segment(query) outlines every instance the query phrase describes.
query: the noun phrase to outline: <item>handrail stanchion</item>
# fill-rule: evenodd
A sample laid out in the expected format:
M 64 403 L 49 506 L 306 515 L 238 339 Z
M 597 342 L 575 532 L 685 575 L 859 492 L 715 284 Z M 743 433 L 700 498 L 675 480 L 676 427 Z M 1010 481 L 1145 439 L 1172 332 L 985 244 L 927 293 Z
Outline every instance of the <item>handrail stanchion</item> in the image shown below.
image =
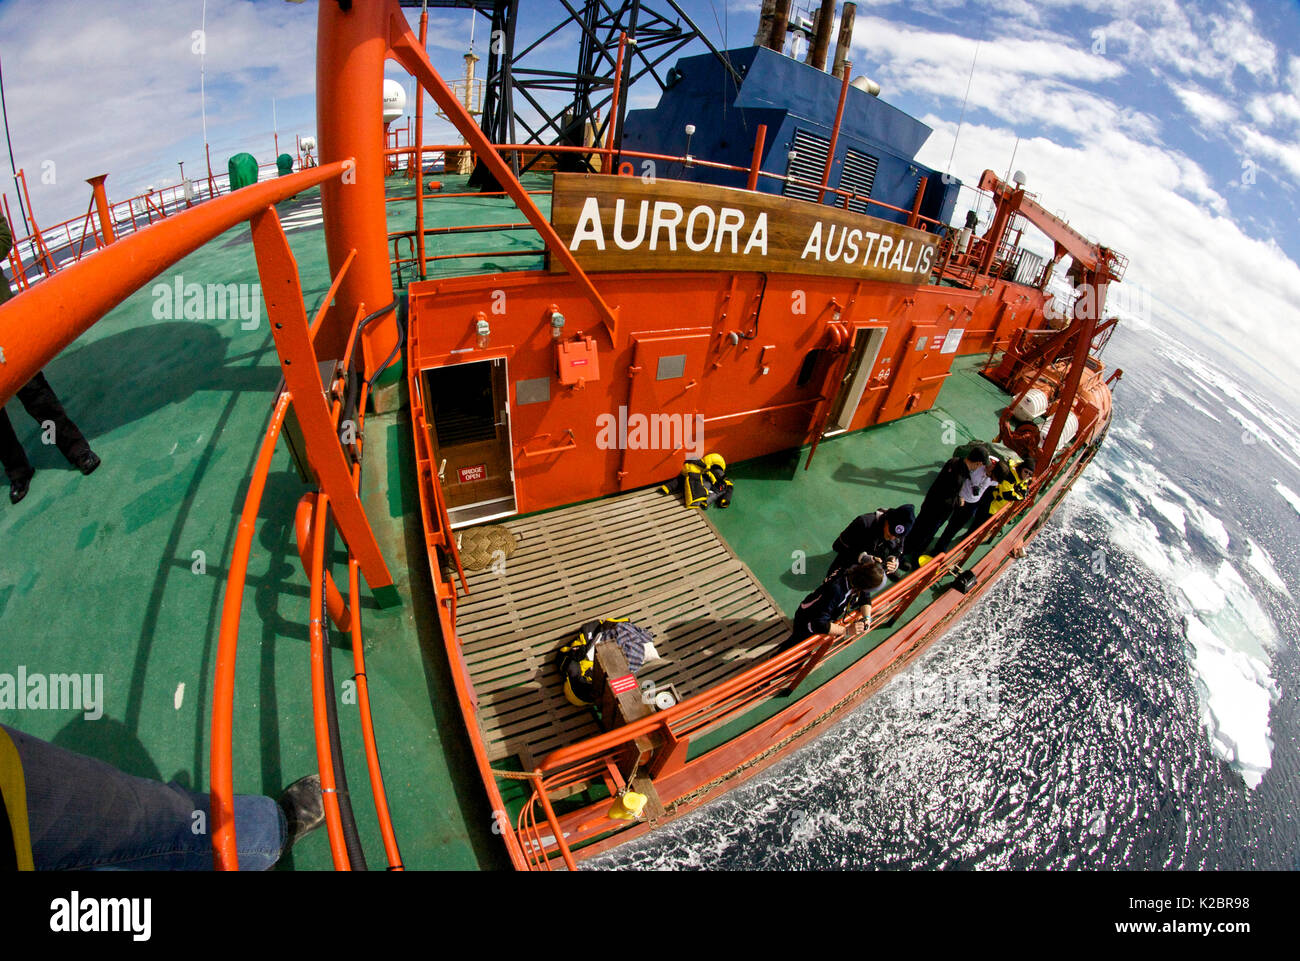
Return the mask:
M 320 594 L 323 589 L 324 565 L 325 526 L 328 520 L 329 497 L 322 491 L 316 493 L 313 526 L 314 534 L 309 575 L 309 624 L 313 726 L 326 827 L 333 864 L 336 870 L 351 870 L 341 819 L 330 739 L 326 700 L 334 694 L 325 689 L 324 658 L 332 656 L 325 646 Z
M 357 555 L 370 589 L 382 607 L 397 601 L 394 582 L 356 492 L 351 489 L 350 469 L 332 423 L 317 366 L 317 357 L 311 341 L 296 263 L 274 207 L 267 207 L 253 214 L 251 220 L 256 259 L 268 316 L 285 380 L 295 396 L 294 410 L 307 447 L 309 461 L 323 491 L 329 495 L 339 530 Z
M 215 864 L 219 870 L 237 870 L 238 862 L 233 803 L 234 797 L 232 763 L 233 709 L 238 634 L 247 569 L 258 514 L 277 441 L 292 398 L 291 393 L 283 392 L 278 399 L 259 450 L 239 520 L 226 584 L 214 672 L 210 759 L 211 769 L 210 813 Z
M 761 124 L 757 127 L 748 181 L 745 188 L 751 191 L 756 191 L 758 176 L 761 169 L 767 129 L 766 124 Z

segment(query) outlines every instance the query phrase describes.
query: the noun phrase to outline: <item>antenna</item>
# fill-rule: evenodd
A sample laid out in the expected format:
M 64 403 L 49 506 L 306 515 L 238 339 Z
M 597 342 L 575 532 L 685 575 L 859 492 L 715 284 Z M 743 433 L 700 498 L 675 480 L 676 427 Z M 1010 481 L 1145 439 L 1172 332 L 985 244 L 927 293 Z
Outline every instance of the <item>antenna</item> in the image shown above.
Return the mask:
M 6 138 L 11 165 L 11 170 L 16 184 L 17 180 L 17 170 L 14 158 L 7 116 L 7 107 L 4 102 L 3 79 L 2 69 L 0 72 L 0 113 L 3 113 Z M 23 205 L 22 192 L 17 190 L 15 192 L 23 222 L 25 228 L 27 224 L 27 214 Z
M 206 0 L 203 0 L 201 28 L 200 63 L 201 106 L 203 138 L 206 146 L 208 140 L 206 122 L 205 70 L 206 44 Z

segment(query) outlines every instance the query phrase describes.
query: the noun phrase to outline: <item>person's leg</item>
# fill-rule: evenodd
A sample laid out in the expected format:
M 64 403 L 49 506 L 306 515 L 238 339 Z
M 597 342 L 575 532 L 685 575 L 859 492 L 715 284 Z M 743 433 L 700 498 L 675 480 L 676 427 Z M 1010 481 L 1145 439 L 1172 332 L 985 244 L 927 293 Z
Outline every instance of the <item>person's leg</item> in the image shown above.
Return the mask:
M 791 635 L 776 648 L 773 653 L 778 654 L 788 650 L 797 644 L 811 636 L 813 632 L 806 621 L 797 614 L 793 622 Z
M 950 504 L 946 501 L 927 501 L 923 505 L 912 528 L 907 537 L 907 558 L 913 566 L 920 556 L 929 553 L 929 546 L 940 526 L 950 514 Z
M 40 424 L 53 423 L 55 443 L 72 466 L 82 469 L 84 460 L 92 453 L 88 441 L 67 414 L 55 393 L 42 372 L 38 372 L 28 383 L 18 390 L 17 397 L 31 416 Z
M 994 498 L 995 488 L 990 488 L 974 508 L 971 515 L 968 526 L 961 536 L 965 536 L 973 532 L 992 516 L 990 509 Z
M 11 486 L 18 484 L 25 486 L 33 475 L 34 471 L 4 409 L 0 406 L 0 463 L 2 463 Z
M 33 858 L 37 870 L 98 869 L 207 870 L 214 868 L 208 795 L 190 791 L 178 785 L 128 775 L 104 762 L 75 753 L 5 727 L 21 758 L 26 789 Z M 287 824 L 280 806 L 270 797 L 238 796 L 234 803 L 240 868 L 264 871 L 278 860 L 287 838 Z
M 967 503 L 963 502 L 954 508 L 947 525 L 939 539 L 934 546 L 934 554 L 943 553 L 971 519 L 975 512 L 978 503 Z

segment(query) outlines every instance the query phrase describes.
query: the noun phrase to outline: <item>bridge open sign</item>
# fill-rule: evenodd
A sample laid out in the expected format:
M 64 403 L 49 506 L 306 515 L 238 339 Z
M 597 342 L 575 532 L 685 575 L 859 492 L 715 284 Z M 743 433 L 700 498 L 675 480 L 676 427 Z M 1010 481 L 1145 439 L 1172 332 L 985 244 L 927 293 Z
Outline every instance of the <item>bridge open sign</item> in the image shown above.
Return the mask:
M 460 484 L 484 480 L 486 476 L 486 464 L 480 464 L 471 466 L 463 467 L 458 469 L 458 476 Z

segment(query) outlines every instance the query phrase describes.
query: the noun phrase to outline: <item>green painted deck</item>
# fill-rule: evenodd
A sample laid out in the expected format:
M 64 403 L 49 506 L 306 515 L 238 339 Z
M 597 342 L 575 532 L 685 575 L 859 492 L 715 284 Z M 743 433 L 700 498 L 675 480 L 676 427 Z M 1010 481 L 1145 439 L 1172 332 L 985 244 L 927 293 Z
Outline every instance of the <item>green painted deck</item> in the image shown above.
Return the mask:
M 212 669 L 226 574 L 248 474 L 279 383 L 278 359 L 264 314 L 250 331 L 237 319 L 167 319 L 148 286 L 116 309 L 45 368 L 51 383 L 104 462 L 94 476 L 82 477 L 39 440 L 39 428 L 15 400 L 7 409 L 37 471 L 28 497 L 18 505 L 0 504 L 0 672 L 104 674 L 104 717 L 91 721 L 69 710 L 0 710 L 0 722 L 114 764 L 132 774 L 208 789 Z M 374 724 L 399 843 L 410 868 L 508 867 L 470 757 L 436 628 L 418 628 L 433 622 L 416 493 L 410 483 L 410 426 L 400 415 L 368 420 L 363 496 L 404 600 L 400 607 L 380 611 L 367 597 L 363 615 Z M 284 785 L 316 769 L 310 698 L 307 583 L 293 542 L 292 511 L 305 489 L 282 444 L 270 474 L 254 543 L 242 616 L 234 744 L 236 792 L 277 794 Z M 254 284 L 258 280 L 249 230 L 245 225 L 226 233 L 160 277 L 159 282 Z M 278 206 L 298 263 L 310 312 L 330 285 L 316 189 Z M 385 866 L 368 784 L 356 708 L 340 702 L 340 723 L 358 825 L 372 868 Z M 290 852 L 280 867 L 322 869 L 331 866 L 324 832 L 315 832 Z M 334 636 L 334 673 L 339 682 L 355 673 L 348 641 Z M 334 576 L 346 585 L 346 568 L 336 557 Z
M 207 789 L 212 672 L 225 578 L 249 471 L 279 383 L 277 356 L 265 317 L 247 331 L 240 320 L 170 318 L 148 286 L 119 307 L 45 368 L 50 381 L 104 462 L 88 479 L 68 467 L 16 401 L 8 411 L 37 471 L 28 497 L 19 505 L 0 504 L 0 672 L 103 674 L 103 718 L 87 721 L 75 710 L 0 710 L 0 721 L 141 775 Z M 508 866 L 464 734 L 433 613 L 405 413 L 369 419 L 362 494 L 403 599 L 401 606 L 380 611 L 367 597 L 362 614 L 375 727 L 398 838 L 409 868 L 491 868 Z M 787 613 L 824 573 L 829 543 L 853 513 L 919 499 L 929 479 L 954 442 L 993 433 L 1003 396 L 962 361 L 932 410 L 886 426 L 823 442 L 808 473 L 793 453 L 733 466 L 735 505 L 707 516 Z M 255 537 L 241 627 L 234 746 L 236 792 L 272 794 L 316 767 L 310 703 L 307 584 L 293 542 L 293 509 L 305 490 L 282 444 L 275 458 Z M 329 286 L 317 190 L 279 205 L 311 311 Z M 233 229 L 159 278 L 161 283 L 257 283 L 248 227 Z M 373 869 L 383 867 L 383 851 L 369 791 L 355 706 L 340 701 L 339 715 L 359 830 Z M 428 205 L 428 227 L 523 221 L 511 203 L 501 198 L 460 198 Z M 530 231 L 431 237 L 430 253 L 537 248 L 541 244 Z M 440 260 L 430 276 L 538 267 L 539 257 Z M 293 848 L 280 867 L 323 870 L 331 865 L 324 831 Z M 340 683 L 354 673 L 348 641 L 333 635 L 334 674 Z M 413 229 L 413 202 L 390 203 L 390 232 Z M 806 573 L 791 574 L 793 551 L 807 553 Z M 464 178 L 434 175 L 448 192 L 459 190 Z M 411 183 L 394 177 L 389 195 L 410 194 Z M 344 564 L 334 557 L 335 578 L 346 584 Z M 529 188 L 544 186 L 547 178 L 529 176 Z

